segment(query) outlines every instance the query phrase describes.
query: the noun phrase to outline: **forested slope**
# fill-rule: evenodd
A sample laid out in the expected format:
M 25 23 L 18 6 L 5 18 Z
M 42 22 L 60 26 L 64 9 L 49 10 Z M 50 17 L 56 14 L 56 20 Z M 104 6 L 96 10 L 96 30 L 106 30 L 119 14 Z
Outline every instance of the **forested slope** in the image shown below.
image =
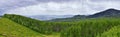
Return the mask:
M 61 36 L 63 37 L 97 37 L 95 36 L 100 35 L 106 31 L 107 31 L 114 27 L 115 26 L 119 26 L 120 24 L 120 19 L 118 18 L 101 18 L 97 19 L 90 19 L 82 20 L 78 23 L 80 24 L 74 25 L 74 26 L 69 28 L 62 32 Z M 115 29 L 117 29 L 116 27 Z M 118 29 L 118 31 L 119 31 L 119 30 Z M 63 36 L 63 35 L 64 35 L 65 36 Z
M 7 18 L 19 24 L 27 27 L 37 32 L 44 34 L 51 34 L 55 32 L 60 32 L 60 31 L 65 29 L 71 26 L 72 25 L 77 24 L 75 23 L 62 22 L 52 22 L 42 21 L 34 19 L 33 19 L 26 17 L 18 15 L 12 14 L 6 14 L 2 17 Z
M 82 20 L 70 22 L 53 22 L 41 21 L 34 19 L 33 19 L 19 15 L 10 14 L 6 14 L 2 17 L 7 18 L 23 26 L 27 26 L 26 27 L 31 29 L 39 33 L 43 34 L 47 34 L 48 35 L 54 33 L 58 33 L 62 35 L 59 37 L 95 37 L 99 35 L 104 35 L 102 34 L 108 31 L 112 28 L 116 26 L 119 26 L 120 24 L 120 18 L 110 18 L 112 17 L 108 18 L 103 17 L 105 18 L 100 17 L 102 18 L 94 18 Z
M 16 23 L 6 18 L 0 18 L 0 37 L 43 37 L 41 34 L 34 31 L 26 27 Z

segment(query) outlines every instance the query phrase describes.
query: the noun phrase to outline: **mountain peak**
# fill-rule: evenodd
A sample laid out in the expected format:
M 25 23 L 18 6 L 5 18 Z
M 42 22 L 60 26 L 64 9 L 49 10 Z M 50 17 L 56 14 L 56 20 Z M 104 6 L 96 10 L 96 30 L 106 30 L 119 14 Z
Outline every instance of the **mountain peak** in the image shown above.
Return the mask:
M 108 9 L 104 11 L 100 12 L 101 13 L 113 14 L 115 14 L 120 13 L 120 10 L 115 9 L 111 8 L 112 9 Z
M 119 11 L 117 9 L 111 8 L 109 9 L 105 10 L 107 11 Z
M 116 16 L 120 16 L 120 10 L 115 9 L 111 8 L 112 9 L 108 9 L 104 11 L 100 12 L 90 16 L 88 17 L 109 17 Z

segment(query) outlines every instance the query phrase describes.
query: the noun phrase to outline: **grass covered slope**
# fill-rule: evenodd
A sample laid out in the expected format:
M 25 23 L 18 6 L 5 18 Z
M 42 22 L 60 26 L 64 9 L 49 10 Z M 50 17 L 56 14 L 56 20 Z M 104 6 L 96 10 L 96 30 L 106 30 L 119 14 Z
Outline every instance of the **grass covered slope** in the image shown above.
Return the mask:
M 71 25 L 73 25 L 71 22 L 71 24 L 63 22 L 61 23 L 52 22 L 42 21 L 30 18 L 24 16 L 12 14 L 6 14 L 2 17 L 7 18 L 23 26 L 27 26 L 26 27 L 31 29 L 42 34 L 47 34 L 47 35 L 51 34 L 55 32 L 60 32 L 60 31 L 65 29 Z
M 120 37 L 120 25 L 118 26 L 116 26 L 112 28 L 108 31 L 104 32 L 101 36 L 100 35 L 96 37 L 119 37 Z
M 13 22 L 10 20 L 6 18 L 0 18 L 0 37 L 3 37 L 1 36 L 6 37 L 42 37 L 40 34 L 27 28 L 27 27 L 22 26 L 14 22 Z

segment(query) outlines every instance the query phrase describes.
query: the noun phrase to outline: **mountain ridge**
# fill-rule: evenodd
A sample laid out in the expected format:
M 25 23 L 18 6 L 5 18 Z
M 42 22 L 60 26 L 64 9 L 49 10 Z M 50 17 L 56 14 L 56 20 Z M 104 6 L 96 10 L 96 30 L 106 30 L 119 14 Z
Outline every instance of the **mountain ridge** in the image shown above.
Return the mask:
M 46 21 L 44 20 L 49 20 L 57 18 L 66 18 L 74 16 L 72 15 L 35 15 L 33 16 L 28 16 L 28 17 L 36 19 Z
M 62 21 L 77 20 L 85 19 L 94 18 L 102 18 L 102 17 L 106 18 L 110 18 L 114 17 L 115 18 L 119 18 L 120 16 L 120 10 L 114 9 L 110 8 L 112 9 L 107 9 L 107 10 L 96 13 L 95 14 L 86 16 L 87 15 L 76 15 L 72 17 L 68 18 L 60 18 L 49 20 L 52 21 L 59 21 L 57 20 Z
M 120 10 L 114 9 L 108 9 L 104 11 L 101 11 L 101 12 L 88 16 L 89 17 L 94 18 L 95 17 L 108 16 L 109 17 L 110 16 L 119 15 L 120 17 Z

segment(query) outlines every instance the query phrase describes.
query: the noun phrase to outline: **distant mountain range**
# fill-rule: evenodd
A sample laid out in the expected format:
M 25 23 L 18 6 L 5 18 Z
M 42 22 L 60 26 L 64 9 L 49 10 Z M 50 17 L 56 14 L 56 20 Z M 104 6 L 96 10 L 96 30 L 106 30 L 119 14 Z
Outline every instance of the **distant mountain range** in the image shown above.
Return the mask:
M 113 9 L 109 9 L 95 14 L 94 15 L 86 16 L 91 18 L 104 17 L 114 17 L 112 16 L 116 17 L 120 17 L 120 10 Z
M 120 10 L 114 9 L 107 9 L 107 10 L 99 12 L 95 14 L 86 16 L 87 15 L 76 15 L 72 17 L 68 18 L 61 18 L 50 20 L 51 21 L 70 21 L 70 20 L 72 21 L 75 20 L 73 21 L 82 19 L 95 18 L 99 18 L 106 17 L 104 18 L 108 17 L 106 18 L 112 17 L 119 18 L 120 16 Z
M 86 16 L 84 15 L 76 15 L 72 17 L 66 18 L 60 18 L 55 21 L 65 21 L 63 20 L 68 21 L 70 22 L 55 22 L 43 21 L 34 19 L 20 15 L 12 14 L 5 14 L 1 17 L 3 18 L 0 18 L 0 37 L 118 37 L 120 36 L 119 32 L 120 34 L 120 18 L 117 17 L 120 17 L 119 12 L 120 14 L 119 10 L 111 9 L 109 9 L 95 14 L 93 15 Z M 113 17 L 111 18 L 101 18 L 103 17 Z M 94 19 L 89 19 L 91 18 L 96 18 Z M 82 20 L 82 19 L 86 19 L 87 20 Z M 118 18 L 113 18 L 116 17 Z M 53 21 L 55 20 L 50 20 Z M 62 20 L 59 20 L 60 19 Z
M 2 17 L 0 14 L 0 19 Z
M 60 21 L 73 20 L 77 20 L 89 18 L 94 18 L 107 17 L 120 17 L 120 10 L 114 9 L 107 9 L 107 10 L 96 13 L 95 14 L 86 16 L 87 15 L 40 15 L 28 16 L 28 17 L 40 20 L 47 21 L 45 20 L 54 21 Z M 1 15 L 0 17 L 2 17 Z
M 64 18 L 73 17 L 75 15 L 36 15 L 34 16 L 27 16 L 29 17 L 40 20 L 49 20 L 59 18 Z

